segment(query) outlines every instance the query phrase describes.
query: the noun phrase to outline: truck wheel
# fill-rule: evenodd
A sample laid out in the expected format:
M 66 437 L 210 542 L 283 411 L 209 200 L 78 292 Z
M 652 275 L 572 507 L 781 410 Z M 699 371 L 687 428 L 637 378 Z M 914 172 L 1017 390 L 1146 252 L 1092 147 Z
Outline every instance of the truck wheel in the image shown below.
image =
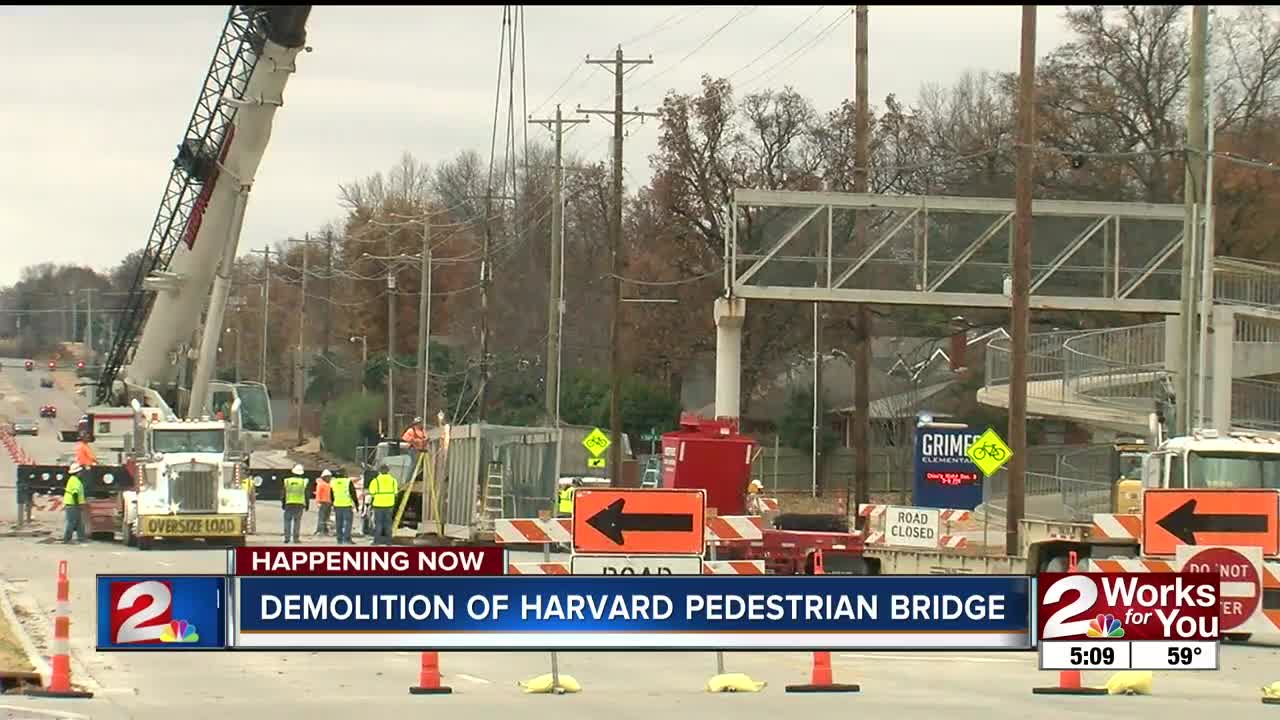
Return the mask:
M 154 541 L 150 538 L 144 537 L 136 537 L 136 547 L 141 551 L 148 551 L 152 549 Z

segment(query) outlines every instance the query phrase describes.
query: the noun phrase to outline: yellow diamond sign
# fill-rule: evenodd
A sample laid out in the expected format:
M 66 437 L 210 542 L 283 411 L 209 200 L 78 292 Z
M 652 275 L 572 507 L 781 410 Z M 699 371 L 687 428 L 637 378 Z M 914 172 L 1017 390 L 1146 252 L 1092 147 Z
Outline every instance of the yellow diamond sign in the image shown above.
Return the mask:
M 592 432 L 585 437 L 582 444 L 593 456 L 597 457 L 606 451 L 611 444 L 609 437 L 598 428 L 593 428 Z
M 1007 463 L 1012 456 L 1012 451 L 993 428 L 988 428 L 966 451 L 966 455 L 987 478 L 991 476 Z

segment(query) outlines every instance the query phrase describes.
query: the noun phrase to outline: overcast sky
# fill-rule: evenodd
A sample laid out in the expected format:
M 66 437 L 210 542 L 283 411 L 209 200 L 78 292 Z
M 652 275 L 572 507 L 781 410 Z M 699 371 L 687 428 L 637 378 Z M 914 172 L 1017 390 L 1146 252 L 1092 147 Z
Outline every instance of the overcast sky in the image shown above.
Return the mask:
M 6 7 L 0 8 L 0 89 L 4 98 L 0 118 L 0 239 L 4 247 L 0 286 L 15 282 L 23 266 L 50 261 L 108 268 L 145 243 L 176 150 L 226 15 L 226 7 Z M 314 8 L 308 26 L 310 54 L 301 55 L 253 189 L 240 246 L 241 253 L 340 218 L 337 184 L 389 168 L 405 150 L 435 166 L 465 147 L 487 151 L 491 131 L 502 7 L 321 7 Z M 610 73 L 583 65 L 584 56 L 605 57 L 620 41 L 629 57 L 653 56 L 653 63 L 628 76 L 626 106 L 654 110 L 667 90 L 694 91 L 702 73 L 731 76 L 737 90 L 791 84 L 824 111 L 851 94 L 853 25 L 848 6 L 597 6 L 585 8 L 531 6 L 526 8 L 527 112 L 545 118 L 559 101 L 565 109 L 612 106 Z M 874 6 L 870 14 L 870 94 L 875 105 L 890 92 L 912 101 L 923 82 L 951 83 L 964 69 L 1011 70 L 1018 66 L 1019 6 L 923 7 Z M 626 148 L 628 186 L 647 181 L 656 134 L 652 123 L 631 126 Z M 611 131 L 607 123 L 597 120 L 570 133 L 568 147 L 594 158 L 603 158 Z M 1067 40 L 1059 6 L 1044 6 L 1039 14 L 1039 54 Z M 533 125 L 529 138 L 548 137 Z

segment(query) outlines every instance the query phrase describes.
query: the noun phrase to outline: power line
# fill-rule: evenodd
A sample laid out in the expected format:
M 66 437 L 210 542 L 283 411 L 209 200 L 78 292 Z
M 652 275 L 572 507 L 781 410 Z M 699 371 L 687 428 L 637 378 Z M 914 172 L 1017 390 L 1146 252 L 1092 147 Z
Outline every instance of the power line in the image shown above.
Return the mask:
M 827 6 L 819 6 L 818 9 L 811 14 L 794 27 L 779 40 L 752 60 L 728 75 L 725 79 L 731 79 L 738 74 L 754 65 L 783 44 L 824 10 Z

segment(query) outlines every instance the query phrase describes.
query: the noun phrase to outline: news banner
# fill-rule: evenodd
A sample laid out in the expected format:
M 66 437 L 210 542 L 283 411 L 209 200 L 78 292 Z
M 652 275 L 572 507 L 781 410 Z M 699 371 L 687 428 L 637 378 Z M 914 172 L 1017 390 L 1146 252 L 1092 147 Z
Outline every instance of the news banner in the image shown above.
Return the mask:
M 1215 574 L 1157 573 L 1017 576 L 693 575 L 506 575 L 507 555 L 503 548 L 387 547 L 343 548 L 244 547 L 229 551 L 226 575 L 97 575 L 97 646 L 100 651 L 247 650 L 363 651 L 380 650 L 884 650 L 907 651 L 974 650 L 1030 651 L 1039 648 L 1041 669 L 1105 669 L 1212 670 L 1218 667 L 1219 577 Z

